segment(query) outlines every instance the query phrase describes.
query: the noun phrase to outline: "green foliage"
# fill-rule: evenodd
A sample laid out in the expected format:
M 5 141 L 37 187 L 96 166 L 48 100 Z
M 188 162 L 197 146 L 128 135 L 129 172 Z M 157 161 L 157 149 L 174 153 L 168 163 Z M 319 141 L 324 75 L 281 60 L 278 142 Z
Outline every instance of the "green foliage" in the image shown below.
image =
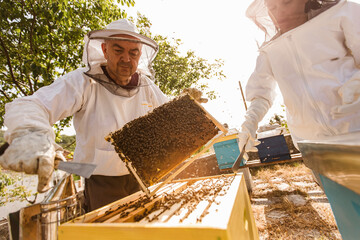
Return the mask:
M 18 201 L 24 201 L 33 194 L 28 190 L 23 185 L 19 184 L 19 182 L 21 178 L 19 177 L 13 176 L 3 172 L 0 167 L 0 206 L 2 206 L 9 202 Z
M 0 168 L 0 191 L 2 191 L 5 187 L 10 185 L 14 183 L 15 181 L 15 179 L 14 179 L 7 174 L 3 173 Z
M 5 143 L 4 135 L 4 131 L 2 130 L 0 130 L 0 146 L 4 143 Z
M 76 137 L 74 136 L 61 135 L 60 137 L 56 139 L 57 144 L 58 144 L 64 149 L 70 152 L 74 152 L 76 145 Z
M 283 127 L 285 127 L 286 131 L 289 133 L 288 125 L 286 120 L 284 116 L 279 114 L 277 114 L 275 113 L 273 117 L 270 119 L 269 124 L 272 125 L 273 125 L 277 124 Z M 283 113 L 284 111 L 285 113 L 285 106 L 283 105 L 281 105 Z
M 90 30 L 100 29 L 112 21 L 126 17 L 126 13 L 112 0 L 46 0 L 31 0 L 27 1 L 17 0 L 1 0 L 0 5 L 0 86 L 0 127 L 3 127 L 3 118 L 5 111 L 5 104 L 19 97 L 31 95 L 39 88 L 50 84 L 57 78 L 81 66 L 84 35 Z M 202 79 L 208 80 L 214 78 L 222 79 L 225 77 L 221 69 L 224 63 L 220 60 L 210 63 L 204 59 L 196 56 L 193 51 L 188 51 L 183 57 L 180 52 L 181 40 L 177 39 L 169 39 L 163 36 L 157 35 L 152 36 L 150 31 L 151 23 L 146 17 L 139 14 L 137 24 L 142 33 L 152 38 L 159 43 L 160 49 L 153 66 L 156 73 L 155 81 L 165 94 L 174 96 L 179 94 L 186 87 L 196 87 L 201 90 L 207 90 L 207 96 L 211 99 L 215 98 L 215 91 L 209 91 L 207 83 L 201 84 Z M 31 195 L 22 185 L 17 185 L 18 179 L 4 173 L 0 171 L 0 206 L 9 201 L 22 200 Z M 70 117 L 57 123 L 55 127 L 57 134 L 57 142 L 72 154 L 75 147 L 75 137 L 62 135 L 60 133 L 64 126 L 69 126 Z M 134 6 L 134 0 L 116 0 L 120 5 Z M 3 143 L 3 131 L 1 131 L 0 139 Z
M 81 177 L 75 174 L 73 174 L 73 180 L 76 181 L 77 181 L 81 179 Z
M 48 85 L 60 76 L 81 66 L 83 38 L 88 31 L 102 28 L 107 24 L 115 20 L 126 17 L 126 13 L 114 2 L 110 0 L 46 0 L 33 0 L 29 1 L 15 0 L 2 0 L 0 4 L 0 23 L 1 27 L 0 36 L 0 100 L 0 126 L 3 126 L 4 104 L 18 97 L 30 95 L 40 87 Z M 117 0 L 121 5 L 134 6 L 134 0 Z M 70 120 L 68 119 L 58 123 L 59 131 Z
M 159 35 L 152 35 L 150 30 L 151 26 L 151 21 L 144 16 L 138 13 L 137 26 L 141 33 L 155 40 L 159 45 L 159 51 L 153 63 L 153 67 L 155 71 L 155 82 L 166 95 L 175 96 L 181 93 L 184 88 L 195 87 L 203 91 L 207 91 L 207 97 L 211 99 L 216 98 L 215 92 L 208 89 L 208 84 L 206 83 L 200 84 L 201 80 L 208 80 L 215 78 L 222 80 L 225 76 L 220 68 L 224 65 L 222 60 L 217 60 L 213 63 L 210 63 L 206 60 L 195 55 L 194 51 L 188 51 L 183 57 L 180 52 L 179 49 L 182 43 L 180 39 L 169 39 L 166 37 Z
M 15 0 L 2 0 L 0 4 L 0 23 L 2 27 L 0 31 L 0 127 L 3 126 L 4 105 L 16 98 L 33 94 L 39 88 L 51 84 L 56 78 L 81 66 L 84 35 L 90 30 L 100 29 L 114 20 L 127 17 L 126 13 L 120 9 L 120 5 L 134 6 L 134 0 L 117 0 L 118 4 L 110 0 L 74 0 L 70 1 L 60 0 L 33 0 L 29 1 Z M 196 56 L 192 50 L 182 56 L 178 48 L 183 43 L 178 39 L 171 39 L 158 35 L 152 36 L 150 31 L 151 23 L 145 16 L 138 15 L 137 24 L 142 33 L 152 38 L 160 44 L 160 50 L 154 62 L 154 67 L 156 74 L 156 82 L 164 93 L 171 96 L 178 95 L 184 88 L 195 87 L 203 91 L 207 89 L 207 97 L 211 99 L 215 98 L 215 92 L 208 89 L 208 85 L 199 81 L 215 78 L 221 79 L 225 76 L 220 69 L 224 63 L 220 60 L 210 63 L 206 60 Z M 60 121 L 54 126 L 58 138 L 62 129 L 70 123 L 70 117 Z

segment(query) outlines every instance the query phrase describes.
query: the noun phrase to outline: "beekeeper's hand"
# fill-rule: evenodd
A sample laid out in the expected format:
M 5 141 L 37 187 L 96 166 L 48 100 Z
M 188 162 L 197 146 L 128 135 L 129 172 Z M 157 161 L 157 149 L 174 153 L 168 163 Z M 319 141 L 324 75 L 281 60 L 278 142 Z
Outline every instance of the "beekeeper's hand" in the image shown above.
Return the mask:
M 259 150 L 255 147 L 260 144 L 260 141 L 259 141 L 253 137 L 251 133 L 248 132 L 243 130 L 244 131 L 239 132 L 238 137 L 239 141 L 238 144 L 240 152 L 241 152 L 245 144 L 246 144 L 245 148 L 245 152 L 243 156 L 243 158 L 247 161 L 249 158 L 247 152 L 256 152 Z
M 251 103 L 245 114 L 245 120 L 242 125 L 240 132 L 238 135 L 239 140 L 238 145 L 241 152 L 246 143 L 245 151 L 248 152 L 255 152 L 259 150 L 255 147 L 261 143 L 256 138 L 256 132 L 258 128 L 258 124 L 263 118 L 269 109 L 271 104 L 266 99 L 260 98 L 255 98 Z M 248 156 L 245 152 L 244 159 L 248 161 Z
M 23 130 L 18 130 L 13 135 L 9 146 L 0 158 L 0 163 L 3 168 L 19 172 L 24 172 L 28 174 L 38 174 L 38 186 L 37 191 L 41 193 L 47 191 L 50 187 L 49 185 L 54 168 L 54 160 L 56 155 L 60 158 L 63 158 L 60 153 L 56 154 L 54 144 L 54 141 L 45 132 L 38 129 L 21 129 Z
M 335 119 L 340 118 L 353 113 L 359 112 L 360 108 L 360 79 L 352 79 L 344 84 L 338 91 L 338 92 L 342 99 L 342 105 L 338 105 L 333 107 L 331 110 L 331 115 L 333 119 Z
M 203 95 L 202 91 L 199 90 L 195 88 L 185 88 L 182 92 L 182 94 L 188 94 L 196 100 L 197 102 L 202 103 L 207 103 L 208 101 L 208 99 L 206 98 L 202 98 L 202 93 Z

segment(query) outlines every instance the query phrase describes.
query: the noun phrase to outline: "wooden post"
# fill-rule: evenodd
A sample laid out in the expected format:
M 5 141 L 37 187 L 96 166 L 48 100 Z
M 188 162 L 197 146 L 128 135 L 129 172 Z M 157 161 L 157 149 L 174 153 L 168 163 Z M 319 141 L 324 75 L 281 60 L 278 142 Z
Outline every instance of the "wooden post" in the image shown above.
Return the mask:
M 247 110 L 247 106 L 244 95 L 241 83 L 239 80 L 239 84 L 242 97 L 245 108 L 245 110 Z

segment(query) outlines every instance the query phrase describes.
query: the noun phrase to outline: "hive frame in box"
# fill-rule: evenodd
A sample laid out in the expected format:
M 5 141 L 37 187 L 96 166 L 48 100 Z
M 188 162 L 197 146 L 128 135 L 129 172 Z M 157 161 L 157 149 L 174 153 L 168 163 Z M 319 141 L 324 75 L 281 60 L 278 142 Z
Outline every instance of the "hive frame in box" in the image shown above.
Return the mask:
M 259 239 L 254 217 L 252 213 L 251 206 L 243 175 L 242 173 L 178 180 L 162 187 L 151 201 L 134 209 L 127 215 L 120 215 L 127 210 L 127 205 L 145 195 L 145 193 L 140 191 L 73 220 L 60 226 L 59 231 L 58 239 L 62 240 L 121 239 L 127 240 L 138 239 L 146 239 L 150 240 L 171 238 L 173 240 L 192 239 L 196 240 L 215 239 L 231 240 L 244 239 Z M 153 221 L 143 216 L 143 221 L 138 222 L 134 220 L 136 214 L 140 215 L 149 210 L 158 202 L 162 201 L 166 201 L 166 196 L 174 191 L 184 191 L 190 185 L 197 182 L 202 186 L 202 183 L 209 180 L 213 182 L 218 180 L 230 179 L 229 184 L 223 185 L 224 194 L 220 194 L 211 201 L 211 199 L 199 199 L 192 213 L 197 212 L 197 214 L 188 214 L 183 222 L 175 212 L 171 213 L 164 218 L 160 216 Z M 203 211 L 208 213 L 199 222 L 197 216 L 202 216 Z M 208 208 L 204 207 L 204 203 L 211 204 Z M 173 204 L 171 209 L 177 207 Z
M 227 129 L 220 123 L 209 113 L 204 109 L 202 105 L 195 100 L 193 99 L 196 104 L 205 112 L 205 116 L 209 118 L 219 129 L 222 132 L 220 132 L 204 145 L 204 147 L 200 152 L 193 156 L 189 158 L 189 159 L 186 163 L 173 173 L 164 180 L 164 181 L 157 185 L 157 187 L 152 191 L 149 190 L 139 176 L 129 160 L 125 161 L 126 165 L 138 182 L 142 190 L 149 197 L 154 196 L 155 193 L 163 186 L 173 179 L 182 171 L 197 159 L 211 147 L 218 139 L 222 137 L 227 133 Z M 123 159 L 127 159 L 126 158 L 121 152 Z M 195 153 L 198 149 L 194 151 Z M 173 169 L 177 168 L 175 166 Z

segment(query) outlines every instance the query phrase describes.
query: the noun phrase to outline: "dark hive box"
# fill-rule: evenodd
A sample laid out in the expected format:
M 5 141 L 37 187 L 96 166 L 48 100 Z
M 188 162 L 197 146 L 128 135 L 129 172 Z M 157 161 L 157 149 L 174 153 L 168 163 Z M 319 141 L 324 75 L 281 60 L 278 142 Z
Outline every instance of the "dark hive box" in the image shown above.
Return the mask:
M 129 161 L 146 187 L 152 185 L 193 154 L 215 136 L 219 133 L 219 129 L 213 121 L 207 115 L 206 111 L 188 95 L 183 95 L 155 109 L 147 115 L 136 119 L 128 123 L 120 130 L 110 133 L 106 140 L 111 142 L 122 160 L 127 163 L 129 169 Z

